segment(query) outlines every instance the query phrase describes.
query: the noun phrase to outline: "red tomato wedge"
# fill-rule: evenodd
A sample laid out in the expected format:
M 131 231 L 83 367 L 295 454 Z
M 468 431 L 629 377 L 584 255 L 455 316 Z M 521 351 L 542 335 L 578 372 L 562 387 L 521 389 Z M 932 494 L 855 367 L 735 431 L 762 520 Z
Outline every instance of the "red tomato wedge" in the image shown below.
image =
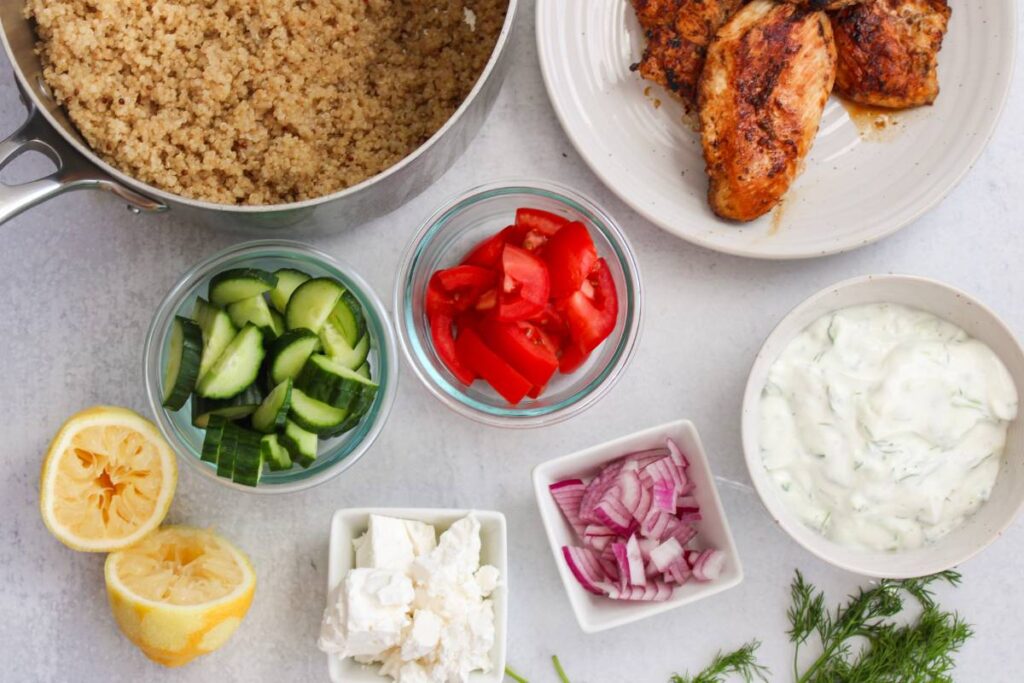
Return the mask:
M 552 236 L 568 223 L 567 219 L 550 212 L 538 209 L 528 208 L 520 208 L 516 210 L 515 225 L 525 231 L 533 230 L 548 237 Z
M 618 312 L 618 304 L 614 280 L 604 259 L 599 259 L 595 268 L 584 283 L 590 285 L 574 293 L 561 302 L 573 343 L 582 353 L 587 354 L 599 345 L 614 329 Z M 592 289 L 592 296 L 584 292 Z
M 505 238 L 508 243 L 520 246 L 530 251 L 540 252 L 551 237 L 557 233 L 562 227 L 568 223 L 567 219 L 552 213 L 537 209 L 521 208 L 516 211 L 515 225 L 505 230 Z
M 503 248 L 501 262 L 501 283 L 496 316 L 498 320 L 509 322 L 528 319 L 541 313 L 546 307 L 550 294 L 550 281 L 547 267 L 544 262 L 528 251 L 507 243 Z
M 462 265 L 472 265 L 494 269 L 499 268 L 503 248 L 506 243 L 506 234 L 514 229 L 513 225 L 477 244 L 469 254 L 462 261 Z
M 432 343 L 436 352 L 445 365 L 460 382 L 467 385 L 472 384 L 476 377 L 474 373 L 460 362 L 456 352 L 456 344 L 452 332 L 452 325 L 453 321 L 450 315 L 440 313 L 429 317 Z
M 594 243 L 587 228 L 581 222 L 572 222 L 567 224 L 548 240 L 543 257 L 549 267 L 551 286 L 551 296 L 557 298 L 566 297 L 577 291 L 594 268 L 598 258 Z
M 582 351 L 575 345 L 570 344 L 564 349 L 559 361 L 559 371 L 564 374 L 569 374 L 574 372 L 586 362 L 590 354 Z
M 463 311 L 475 305 L 484 292 L 494 287 L 497 280 L 497 272 L 473 265 L 462 265 L 435 272 L 429 281 L 426 302 L 426 309 L 428 316 L 444 313 L 450 316 Z
M 479 335 L 471 328 L 461 329 L 458 338 L 455 342 L 455 349 L 460 362 L 484 379 L 506 400 L 513 405 L 518 404 L 532 388 L 532 384 L 482 341 Z
M 535 387 L 544 387 L 558 368 L 558 359 L 553 344 L 540 329 L 528 322 L 505 322 L 489 319 L 483 321 L 479 328 L 479 332 L 486 344 L 505 360 Z

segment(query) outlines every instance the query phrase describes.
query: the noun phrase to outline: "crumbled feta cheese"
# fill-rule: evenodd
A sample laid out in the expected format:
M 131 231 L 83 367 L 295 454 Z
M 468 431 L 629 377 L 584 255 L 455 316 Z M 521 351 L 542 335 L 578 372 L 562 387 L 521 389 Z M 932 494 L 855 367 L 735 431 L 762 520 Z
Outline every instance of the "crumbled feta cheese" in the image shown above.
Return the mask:
M 464 11 L 464 22 L 469 26 L 471 31 L 475 31 L 477 18 L 475 12 L 471 9 L 465 6 Z
M 402 659 L 406 661 L 416 660 L 432 654 L 440 641 L 441 631 L 444 623 L 440 617 L 430 610 L 417 610 L 414 614 L 412 623 L 404 637 L 401 648 Z
M 483 597 L 489 596 L 497 588 L 499 577 L 499 569 L 490 565 L 484 565 L 475 573 L 474 577 Z
M 380 673 L 400 683 L 467 683 L 472 670 L 490 671 L 490 654 L 495 638 L 494 604 L 488 597 L 499 584 L 499 571 L 490 565 L 480 566 L 480 522 L 471 515 L 455 523 L 436 540 L 435 530 L 429 525 L 372 515 L 367 533 L 354 542 L 358 569 L 353 569 L 332 596 L 323 620 L 319 648 L 335 657 L 353 657 L 360 663 L 381 663 Z
M 435 531 L 432 526 L 419 522 L 398 519 L 371 514 L 367 532 L 353 542 L 356 554 L 356 567 L 363 568 L 394 569 L 404 571 L 417 556 L 430 552 L 436 546 Z

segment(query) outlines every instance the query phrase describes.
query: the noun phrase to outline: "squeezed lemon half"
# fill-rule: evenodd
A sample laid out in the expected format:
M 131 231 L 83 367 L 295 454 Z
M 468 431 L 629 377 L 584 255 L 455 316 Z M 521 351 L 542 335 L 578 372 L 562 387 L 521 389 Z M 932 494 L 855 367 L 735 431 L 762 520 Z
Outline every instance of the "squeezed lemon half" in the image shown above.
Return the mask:
M 78 413 L 69 418 L 53 439 L 43 463 L 40 485 L 40 508 L 43 521 L 56 538 L 73 549 L 92 552 L 111 552 L 134 544 L 156 529 L 164 519 L 174 494 L 177 478 L 177 465 L 171 448 L 153 424 L 133 411 L 119 407 L 98 406 Z
M 249 609 L 256 585 L 255 573 L 247 557 L 230 543 L 210 531 L 182 526 L 167 526 L 148 536 L 136 545 L 108 556 L 105 566 L 105 578 L 109 600 L 115 618 L 123 633 L 153 661 L 169 667 L 180 666 L 223 645 L 234 632 Z

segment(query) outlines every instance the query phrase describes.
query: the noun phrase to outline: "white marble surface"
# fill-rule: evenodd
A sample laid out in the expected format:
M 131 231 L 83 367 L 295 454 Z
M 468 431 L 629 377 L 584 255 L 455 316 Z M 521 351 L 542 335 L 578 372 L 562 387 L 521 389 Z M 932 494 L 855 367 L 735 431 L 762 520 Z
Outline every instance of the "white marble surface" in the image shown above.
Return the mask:
M 573 618 L 542 533 L 528 475 L 536 462 L 683 415 L 696 421 L 719 476 L 746 483 L 738 426 L 742 388 L 756 348 L 782 314 L 812 292 L 842 278 L 873 272 L 904 272 L 940 278 L 979 296 L 998 311 L 1018 334 L 1024 334 L 1024 164 L 1024 77 L 1020 76 L 997 135 L 975 169 L 941 206 L 901 233 L 880 244 L 847 255 L 802 263 L 759 263 L 715 254 L 687 245 L 654 228 L 614 198 L 583 165 L 554 118 L 541 82 L 532 37 L 532 2 L 527 2 L 517 40 L 514 68 L 491 118 L 469 151 L 432 189 L 391 215 L 346 234 L 311 241 L 364 267 L 361 273 L 389 300 L 399 253 L 416 227 L 442 200 L 480 181 L 510 176 L 556 179 L 594 197 L 622 222 L 638 251 L 646 286 L 647 323 L 638 356 L 619 385 L 596 407 L 566 424 L 523 433 L 481 427 L 446 411 L 403 367 L 398 401 L 382 437 L 359 465 L 332 482 L 307 493 L 269 498 L 240 495 L 183 471 L 169 520 L 216 527 L 252 555 L 260 580 L 251 613 L 227 647 L 178 671 L 160 671 L 118 633 L 106 604 L 100 556 L 70 552 L 47 534 L 36 509 L 40 459 L 51 435 L 68 414 L 94 403 L 114 403 L 148 412 L 142 386 L 141 356 L 144 334 L 156 304 L 186 267 L 239 238 L 167 217 L 133 217 L 120 202 L 101 194 L 79 193 L 60 198 L 1 227 L 0 269 L 7 294 L 0 298 L 4 335 L 0 377 L 5 442 L 0 497 L 0 681 L 326 681 L 326 661 L 314 645 L 325 592 L 327 530 L 332 510 L 345 506 L 390 505 L 494 508 L 509 517 L 512 598 L 509 661 L 535 683 L 554 681 L 549 655 L 559 653 L 574 683 L 664 683 L 673 671 L 700 667 L 715 651 L 756 637 L 764 641 L 763 658 L 782 682 L 790 679 L 791 648 L 784 635 L 789 580 L 797 567 L 837 599 L 863 581 L 813 559 L 771 523 L 752 494 L 728 487 L 722 492 L 747 572 L 741 587 L 697 605 L 601 635 L 582 635 Z M 1024 556 L 1024 522 L 1018 521 L 993 547 L 963 567 L 964 586 L 942 593 L 943 604 L 960 609 L 978 632 L 958 658 L 957 681 L 1017 681 L 1024 666 L 1020 557 Z M 7 65 L 0 63 L 0 130 L 12 130 L 22 115 Z

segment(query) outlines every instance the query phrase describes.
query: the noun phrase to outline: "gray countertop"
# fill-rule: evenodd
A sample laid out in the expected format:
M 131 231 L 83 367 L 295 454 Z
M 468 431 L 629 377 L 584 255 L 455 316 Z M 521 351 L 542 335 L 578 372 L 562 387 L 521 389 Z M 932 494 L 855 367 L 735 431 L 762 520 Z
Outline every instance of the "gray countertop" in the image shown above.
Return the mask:
M 443 200 L 479 182 L 508 176 L 555 179 L 593 197 L 623 224 L 639 254 L 646 288 L 646 327 L 637 356 L 620 383 L 595 408 L 561 425 L 525 432 L 485 428 L 447 411 L 403 366 L 398 399 L 380 439 L 356 467 L 319 488 L 296 495 L 257 497 L 229 491 L 182 468 L 169 520 L 216 528 L 250 553 L 260 580 L 251 612 L 226 647 L 179 670 L 164 671 L 149 662 L 117 631 L 105 599 L 101 556 L 70 552 L 47 533 L 36 510 L 39 466 L 49 438 L 69 414 L 95 403 L 119 404 L 148 413 L 142 381 L 143 337 L 158 302 L 187 267 L 243 236 L 213 232 L 173 216 L 132 216 L 120 202 L 102 193 L 72 192 L 3 225 L 0 271 L 6 284 L 0 307 L 5 329 L 0 378 L 7 469 L 0 481 L 0 679 L 7 681 L 198 681 L 327 680 L 326 659 L 314 646 L 325 595 L 328 525 L 334 509 L 353 506 L 475 507 L 501 510 L 509 518 L 511 582 L 510 663 L 536 683 L 556 680 L 548 657 L 559 654 L 574 683 L 664 683 L 673 671 L 700 668 L 717 651 L 756 637 L 763 641 L 762 660 L 788 681 L 792 650 L 785 636 L 789 578 L 798 567 L 836 602 L 864 580 L 827 566 L 801 549 L 772 523 L 747 485 L 739 434 L 740 398 L 750 364 L 764 337 L 785 312 L 808 295 L 840 279 L 867 273 L 892 272 L 932 276 L 973 293 L 996 310 L 1017 334 L 1024 334 L 1024 163 L 1024 75 L 1019 74 L 1000 128 L 976 167 L 942 205 L 893 238 L 850 254 L 806 262 L 758 262 L 725 256 L 688 245 L 650 225 L 614 197 L 584 165 L 559 127 L 544 91 L 533 44 L 532 2 L 526 2 L 509 79 L 489 120 L 469 150 L 435 186 L 394 213 L 350 232 L 308 241 L 355 264 L 384 300 L 390 300 L 398 258 L 408 238 Z M 577 627 L 552 560 L 532 495 L 530 469 L 547 459 L 682 416 L 697 423 L 717 475 L 738 483 L 721 489 L 747 574 L 742 586 L 704 602 L 604 634 L 585 636 Z M 944 605 L 960 610 L 978 633 L 959 655 L 956 681 L 1019 681 L 1024 662 L 1020 557 L 1024 556 L 1024 523 L 1018 521 L 986 552 L 963 566 L 963 587 L 939 592 Z M 0 66 L 0 129 L 11 132 L 23 116 L 6 60 Z M 24 174 L 44 167 L 30 160 Z

